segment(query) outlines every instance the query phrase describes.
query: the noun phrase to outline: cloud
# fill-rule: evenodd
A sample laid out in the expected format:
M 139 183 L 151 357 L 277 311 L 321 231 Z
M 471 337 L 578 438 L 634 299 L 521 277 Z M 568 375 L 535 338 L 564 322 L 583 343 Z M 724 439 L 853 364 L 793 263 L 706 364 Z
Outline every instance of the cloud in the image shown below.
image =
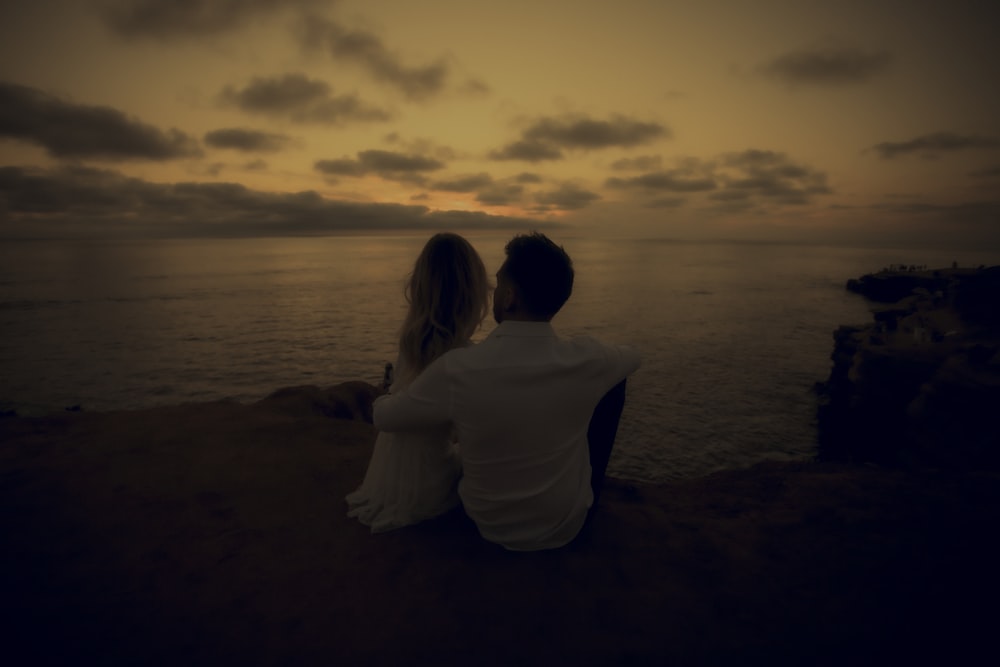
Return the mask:
M 333 233 L 342 230 L 400 229 L 492 229 L 544 224 L 515 218 L 460 211 L 431 211 L 426 206 L 348 202 L 326 199 L 314 191 L 275 193 L 252 190 L 238 183 L 152 183 L 107 170 L 74 166 L 51 169 L 0 167 L 0 211 L 5 211 L 4 233 L 37 236 L 79 235 L 244 236 Z
M 328 176 L 344 176 L 359 177 L 374 173 L 383 179 L 427 185 L 423 174 L 445 168 L 445 163 L 431 157 L 380 150 L 367 150 L 357 153 L 357 159 L 344 158 L 317 161 L 314 165 L 314 169 Z
M 300 35 L 303 46 L 308 49 L 325 49 L 333 59 L 355 62 L 369 72 L 376 80 L 395 88 L 410 100 L 424 100 L 443 91 L 449 75 L 449 68 L 443 60 L 420 66 L 408 66 L 403 64 L 399 56 L 389 50 L 378 36 L 370 32 L 349 29 L 334 21 L 313 15 L 304 19 Z
M 523 182 L 517 177 L 496 181 L 486 171 L 475 174 L 469 174 L 434 182 L 428 185 L 429 189 L 439 191 L 465 193 L 476 193 L 475 201 L 488 206 L 505 206 L 519 203 L 523 197 L 524 189 Z
M 491 91 L 490 85 L 478 78 L 469 78 L 459 87 L 459 91 L 465 94 L 473 96 L 487 96 Z
M 515 141 L 498 150 L 489 152 L 489 158 L 496 161 L 519 160 L 534 163 L 550 160 L 561 160 L 564 154 L 556 148 L 540 141 Z
M 793 163 L 784 153 L 754 149 L 724 155 L 721 160 L 718 178 L 724 186 L 724 191 L 717 194 L 716 199 L 731 202 L 746 199 L 752 196 L 779 203 L 796 205 L 809 203 L 815 195 L 829 194 L 833 191 L 827 184 L 825 174 L 805 166 Z
M 525 130 L 522 135 L 525 140 L 549 143 L 563 148 L 594 149 L 614 147 L 629 147 L 648 143 L 653 140 L 670 136 L 669 129 L 658 123 L 637 121 L 621 115 L 615 115 L 609 120 L 595 120 L 582 115 L 568 115 L 557 118 L 541 118 Z
M 371 171 L 380 172 L 399 172 L 406 171 L 413 172 L 434 171 L 442 168 L 446 165 L 437 159 L 416 155 L 410 155 L 390 151 L 376 150 L 366 150 L 358 153 L 358 161 Z
M 290 73 L 279 77 L 256 77 L 241 90 L 227 85 L 220 94 L 222 103 L 238 107 L 245 112 L 277 117 L 286 117 L 296 123 L 339 124 L 350 121 L 387 121 L 392 115 L 386 110 L 367 104 L 354 95 L 334 95 L 331 87 L 323 81 L 309 78 L 300 73 Z
M 201 152 L 196 140 L 177 129 L 162 130 L 133 118 L 118 110 L 110 107 L 75 104 L 30 87 L 0 81 L 0 136 L 40 145 L 53 157 L 110 160 L 151 160 L 158 161 L 200 156 Z
M 896 213 L 933 216 L 945 223 L 954 222 L 965 222 L 976 221 L 984 225 L 996 229 L 996 221 L 1000 216 L 1000 202 L 996 201 L 987 200 L 963 202 L 954 204 L 941 204 L 919 201 L 901 203 L 897 202 L 873 205 L 871 209 Z
M 473 192 L 477 191 L 492 184 L 493 180 L 489 174 L 484 172 L 479 172 L 481 173 L 461 176 L 447 180 L 438 181 L 431 184 L 430 188 L 435 190 L 464 193 Z
M 606 187 L 617 189 L 640 189 L 654 191 L 681 192 L 696 192 L 712 190 L 716 188 L 716 183 L 713 178 L 703 177 L 692 178 L 687 174 L 678 170 L 652 172 L 629 178 L 608 178 L 605 183 Z
M 624 158 L 616 161 L 611 164 L 612 169 L 618 171 L 627 171 L 631 170 L 646 171 L 657 170 L 661 168 L 662 162 L 662 158 L 658 155 L 650 155 L 646 156 L 640 156 L 633 158 Z
M 670 129 L 658 123 L 638 121 L 619 114 L 614 115 L 608 120 L 597 120 L 581 114 L 569 114 L 558 117 L 545 117 L 538 119 L 522 131 L 521 138 L 489 153 L 489 158 L 495 160 L 521 160 L 531 162 L 563 159 L 562 149 L 594 150 L 615 147 L 629 147 L 645 144 L 660 138 L 670 138 Z
M 760 68 L 764 74 L 793 86 L 802 85 L 840 85 L 866 82 L 889 66 L 891 59 L 890 54 L 884 51 L 870 52 L 847 48 L 835 49 L 809 50 L 792 51 L 778 56 Z
M 455 150 L 448 146 L 438 144 L 430 140 L 421 138 L 409 140 L 405 140 L 396 132 L 392 132 L 384 136 L 384 141 L 390 145 L 399 146 L 409 153 L 429 155 L 441 160 L 455 160 L 458 156 Z
M 518 203 L 521 201 L 524 191 L 524 186 L 514 183 L 495 183 L 481 190 L 476 197 L 476 201 L 487 206 L 506 206 Z
M 251 21 L 289 10 L 312 10 L 333 4 L 328 0 L 104 0 L 100 5 L 100 15 L 105 24 L 114 34 L 126 39 L 152 39 L 166 42 L 176 40 L 216 35 L 229 32 L 246 24 Z
M 324 174 L 332 176 L 343 176 L 360 177 L 366 175 L 370 170 L 365 167 L 360 161 L 348 158 L 332 159 L 320 160 L 314 163 L 314 169 Z
M 708 195 L 708 198 L 714 201 L 725 202 L 729 203 L 734 202 L 741 202 L 748 201 L 751 197 L 752 193 L 748 190 L 744 189 L 745 190 L 727 190 L 715 192 Z
M 680 160 L 674 169 L 652 171 L 628 178 L 612 177 L 604 181 L 607 188 L 638 193 L 642 205 L 657 207 L 681 205 L 685 200 L 675 197 L 664 197 L 664 193 L 679 194 L 707 193 L 706 200 L 731 209 L 737 209 L 767 204 L 797 205 L 811 202 L 815 196 L 832 193 L 824 173 L 792 161 L 783 153 L 764 150 L 750 149 L 745 151 L 727 153 L 707 161 L 691 158 Z
M 749 210 L 759 206 L 759 202 L 755 200 L 751 191 L 747 190 L 723 190 L 710 193 L 706 198 L 713 203 L 713 208 L 722 212 L 741 212 Z
M 601 198 L 598 194 L 589 191 L 573 184 L 566 183 L 560 186 L 557 190 L 535 193 L 535 200 L 540 204 L 551 209 L 564 210 L 578 210 Z
M 217 162 L 206 165 L 202 171 L 202 173 L 206 174 L 212 177 L 217 177 L 226 168 L 226 164 L 221 162 Z
M 216 148 L 227 148 L 247 152 L 274 152 L 282 150 L 291 142 L 291 138 L 286 135 L 241 128 L 223 128 L 206 133 L 204 137 L 205 144 Z
M 540 175 L 533 173 L 527 172 L 523 172 L 514 177 L 514 180 L 518 183 L 526 184 L 529 183 L 541 183 L 543 179 Z
M 643 204 L 644 207 L 653 209 L 662 208 L 676 208 L 686 204 L 686 199 L 679 197 L 663 197 L 650 200 Z
M 877 152 L 882 159 L 889 159 L 914 153 L 918 153 L 927 158 L 935 158 L 944 153 L 975 149 L 995 149 L 1000 147 L 1000 140 L 995 138 L 976 135 L 961 135 L 950 132 L 938 132 L 920 136 L 908 141 L 898 142 L 884 142 L 874 145 L 871 149 Z
M 100 215 L 109 211 L 123 211 L 134 210 L 142 198 L 151 199 L 155 186 L 135 179 L 126 179 L 115 172 L 76 166 L 66 166 L 52 170 L 15 167 L 0 167 L 0 191 L 8 216 L 29 218 L 35 216 L 55 215 L 70 218 L 75 216 L 83 218 Z

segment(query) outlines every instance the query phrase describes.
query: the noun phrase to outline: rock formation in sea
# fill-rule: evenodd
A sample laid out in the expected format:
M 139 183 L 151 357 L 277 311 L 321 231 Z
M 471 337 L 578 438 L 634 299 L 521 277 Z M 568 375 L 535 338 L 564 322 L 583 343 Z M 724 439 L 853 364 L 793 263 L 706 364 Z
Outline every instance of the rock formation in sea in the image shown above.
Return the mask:
M 819 450 L 821 459 L 899 465 L 912 464 L 972 468 L 1000 466 L 1000 266 L 990 268 L 919 271 L 884 271 L 847 282 L 847 287 L 873 302 L 873 322 L 857 326 L 841 326 L 834 334 L 833 365 L 829 379 L 818 387 L 821 399 L 818 412 Z

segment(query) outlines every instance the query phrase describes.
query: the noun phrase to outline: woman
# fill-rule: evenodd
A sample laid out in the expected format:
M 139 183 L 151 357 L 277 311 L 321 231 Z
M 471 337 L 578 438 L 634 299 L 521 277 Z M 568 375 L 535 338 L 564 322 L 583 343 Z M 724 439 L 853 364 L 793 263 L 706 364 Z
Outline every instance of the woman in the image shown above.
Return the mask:
M 488 312 L 490 285 L 483 262 L 472 246 L 462 237 L 452 233 L 438 233 L 428 241 L 417 259 L 404 292 L 409 308 L 401 328 L 395 381 L 389 391 L 400 391 L 410 384 L 422 370 L 447 351 L 467 344 Z M 408 525 L 439 515 L 458 504 L 457 487 L 460 465 L 450 429 L 414 433 L 379 433 L 368 469 L 360 487 L 345 498 L 349 507 L 348 516 L 356 517 L 376 533 Z

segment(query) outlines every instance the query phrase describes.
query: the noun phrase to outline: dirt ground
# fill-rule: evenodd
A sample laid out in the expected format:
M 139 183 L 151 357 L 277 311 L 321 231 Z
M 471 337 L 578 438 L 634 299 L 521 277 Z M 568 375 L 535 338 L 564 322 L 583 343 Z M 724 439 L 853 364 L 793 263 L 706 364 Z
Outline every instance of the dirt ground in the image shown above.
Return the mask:
M 509 553 L 481 540 L 461 511 L 414 527 L 375 536 L 345 514 L 344 498 L 362 479 L 375 434 L 359 407 L 329 411 L 309 392 L 292 392 L 258 404 L 211 403 L 136 411 L 0 419 L 0 592 L 3 610 L 0 661 L 7 665 L 73 664 L 126 665 L 556 665 L 668 664 L 683 665 L 968 663 L 990 647 L 997 617 L 1000 474 L 900 470 L 813 463 L 774 463 L 654 487 L 612 480 L 585 533 L 564 550 L 526 554 Z

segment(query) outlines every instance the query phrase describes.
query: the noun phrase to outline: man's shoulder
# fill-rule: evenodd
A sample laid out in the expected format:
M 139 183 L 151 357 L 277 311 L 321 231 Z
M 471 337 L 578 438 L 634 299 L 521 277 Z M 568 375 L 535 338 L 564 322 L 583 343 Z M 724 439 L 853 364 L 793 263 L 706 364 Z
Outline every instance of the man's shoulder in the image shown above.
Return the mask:
M 477 348 L 480 346 L 472 341 L 467 344 L 453 348 L 440 356 L 435 362 L 446 368 L 462 362 L 461 361 L 475 356 Z
M 590 336 L 577 336 L 560 342 L 569 354 L 581 359 L 589 359 L 599 363 L 607 363 L 617 367 L 622 366 L 627 374 L 637 369 L 641 363 L 639 352 L 633 346 L 618 344 L 606 343 Z
M 604 343 L 594 337 L 585 335 L 579 335 L 566 338 L 567 337 L 559 337 L 559 344 L 567 346 L 576 347 L 583 349 L 597 349 L 605 347 Z
M 571 349 L 586 353 L 601 355 L 618 350 L 628 346 L 623 346 L 604 342 L 592 336 L 581 335 L 568 338 L 561 338 L 558 344 L 567 349 Z

